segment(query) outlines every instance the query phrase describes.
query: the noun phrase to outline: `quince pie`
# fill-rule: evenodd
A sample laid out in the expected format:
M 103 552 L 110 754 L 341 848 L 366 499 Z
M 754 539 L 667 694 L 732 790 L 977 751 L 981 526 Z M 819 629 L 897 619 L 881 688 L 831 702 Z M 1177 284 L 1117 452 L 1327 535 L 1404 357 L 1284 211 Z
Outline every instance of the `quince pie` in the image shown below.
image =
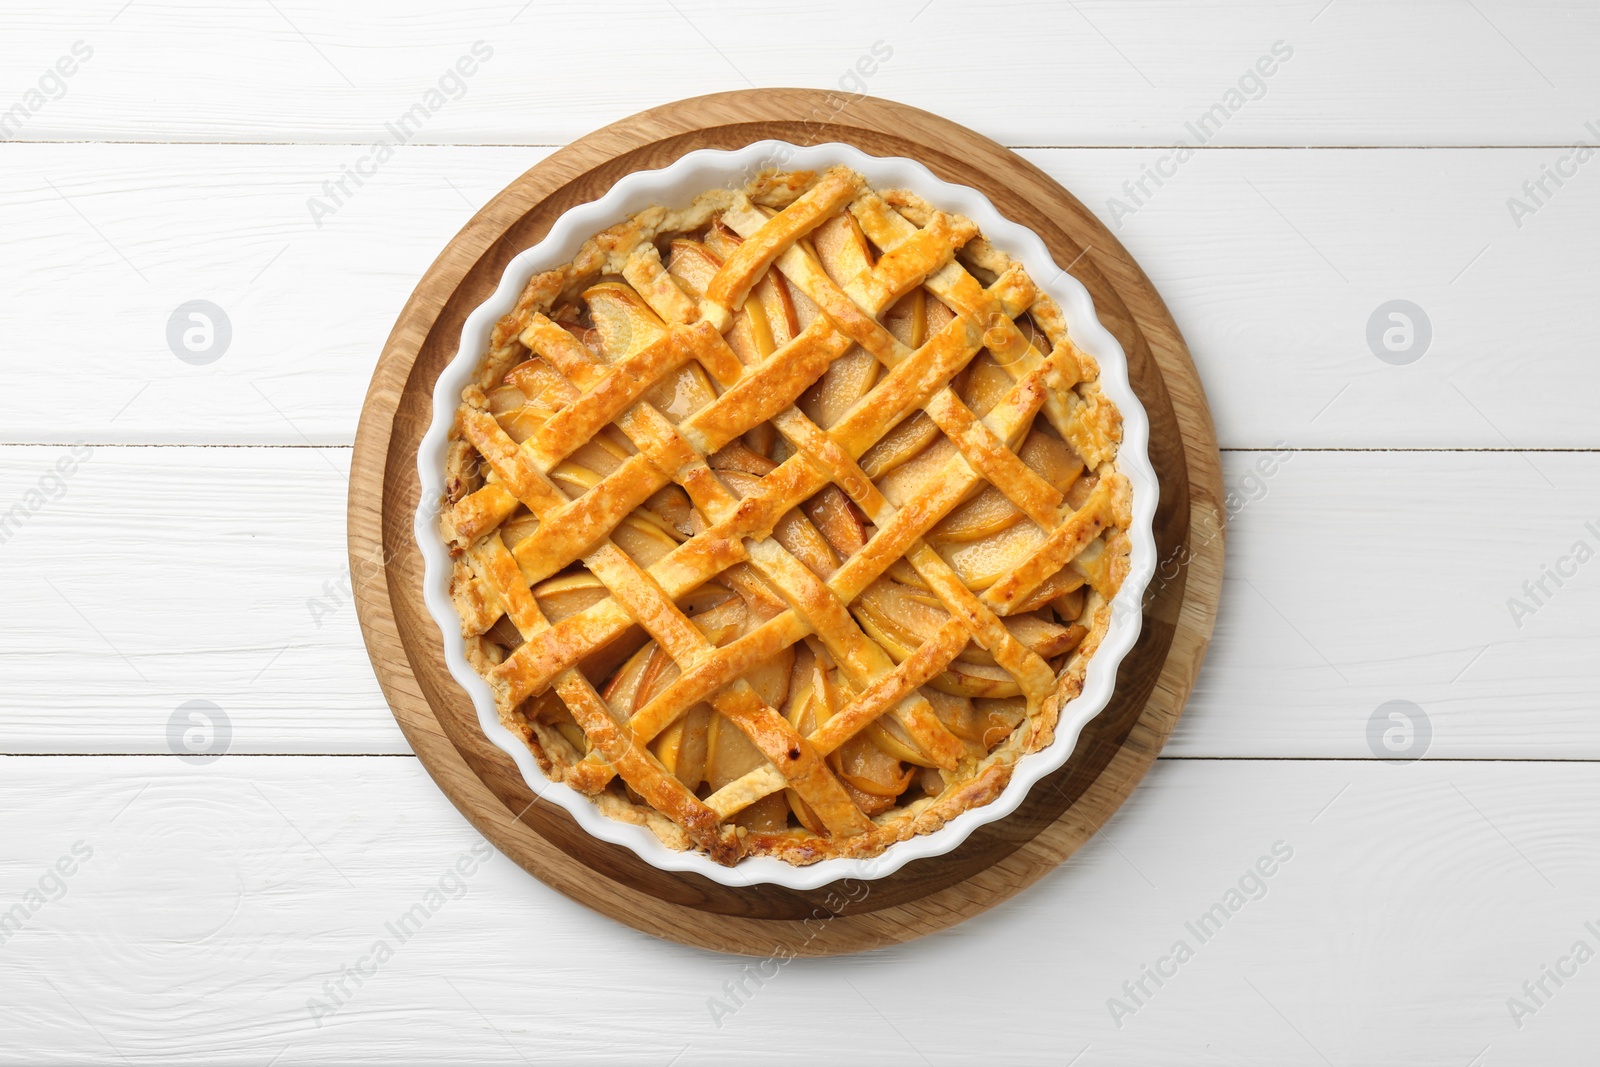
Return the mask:
M 754 854 L 805 864 L 832 857 L 867 857 L 999 796 L 1017 759 L 1050 743 L 1061 706 L 1078 694 L 1129 563 L 1130 488 L 1116 463 L 1122 416 L 1099 388 L 1097 363 L 1072 343 L 1061 309 L 968 220 L 837 166 L 825 172 L 763 173 L 742 189 L 711 189 L 680 210 L 654 206 L 589 239 L 569 264 L 536 275 L 501 322 L 452 427 L 442 527 L 454 558 L 451 588 L 472 665 L 493 687 L 501 720 L 527 742 L 546 775 L 590 795 L 608 816 L 647 825 L 671 848 L 701 850 L 725 865 Z

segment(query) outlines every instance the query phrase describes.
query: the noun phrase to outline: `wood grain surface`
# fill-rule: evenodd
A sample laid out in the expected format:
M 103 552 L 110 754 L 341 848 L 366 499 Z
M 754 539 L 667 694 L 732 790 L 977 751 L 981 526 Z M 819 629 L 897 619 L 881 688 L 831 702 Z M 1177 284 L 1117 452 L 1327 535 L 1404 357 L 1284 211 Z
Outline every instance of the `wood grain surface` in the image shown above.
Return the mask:
M 972 131 L 903 105 L 863 98 L 838 112 L 823 92 L 788 90 L 724 94 L 666 105 L 607 127 L 554 154 L 493 199 L 440 255 L 403 311 L 377 368 L 357 435 L 351 478 L 350 545 L 358 608 L 375 669 L 407 738 L 449 797 L 503 852 L 565 894 L 649 933 L 724 951 L 768 956 L 776 943 L 799 955 L 831 955 L 914 938 L 957 923 L 1011 896 L 1052 869 L 1095 831 L 1136 785 L 1176 723 L 1205 653 L 1219 593 L 1223 544 L 1220 464 L 1203 392 L 1177 329 L 1143 272 L 1089 211 L 1036 168 Z M 1068 765 L 1036 786 L 1018 813 L 978 831 L 949 856 L 918 862 L 872 884 L 863 898 L 827 887 L 808 893 L 771 886 L 731 889 L 694 875 L 657 871 L 626 850 L 590 839 L 566 814 L 535 799 L 512 762 L 480 736 L 473 707 L 444 667 L 438 631 L 423 605 L 411 517 L 418 501 L 413 456 L 429 416 L 433 381 L 453 353 L 462 320 L 494 287 L 510 257 L 538 240 L 562 211 L 599 195 L 625 172 L 664 165 L 693 148 L 735 147 L 771 136 L 804 144 L 843 140 L 875 154 L 917 157 L 946 180 L 979 187 L 1006 216 L 1033 229 L 1091 291 L 1099 316 L 1128 352 L 1131 379 L 1152 420 L 1151 458 L 1163 485 L 1156 527 L 1159 558 L 1183 563 L 1155 585 L 1139 642 L 1122 666 L 1113 702 L 1084 732 Z

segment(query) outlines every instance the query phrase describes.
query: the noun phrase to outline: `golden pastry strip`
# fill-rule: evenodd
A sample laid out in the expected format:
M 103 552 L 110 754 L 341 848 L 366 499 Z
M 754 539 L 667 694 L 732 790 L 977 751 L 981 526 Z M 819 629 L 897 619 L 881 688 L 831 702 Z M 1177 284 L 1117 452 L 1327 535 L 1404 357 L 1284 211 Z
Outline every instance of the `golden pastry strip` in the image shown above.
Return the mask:
M 814 187 L 772 218 L 760 235 L 744 242 L 707 287 L 706 299 L 730 312 L 743 304 L 751 289 L 775 259 L 852 199 L 860 185 L 860 178 L 844 168 L 834 168 Z

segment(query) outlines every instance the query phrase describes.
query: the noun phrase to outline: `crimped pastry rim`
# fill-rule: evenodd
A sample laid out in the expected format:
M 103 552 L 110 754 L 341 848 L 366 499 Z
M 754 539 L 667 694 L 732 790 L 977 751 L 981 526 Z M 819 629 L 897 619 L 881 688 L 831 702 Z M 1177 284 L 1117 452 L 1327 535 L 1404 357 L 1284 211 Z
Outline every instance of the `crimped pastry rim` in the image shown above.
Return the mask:
M 1006 219 L 978 190 L 942 181 L 913 159 L 870 156 L 844 143 L 801 147 L 770 139 L 735 150 L 704 149 L 690 152 L 664 169 L 626 174 L 601 199 L 576 206 L 559 217 L 543 241 L 512 258 L 492 295 L 466 318 L 457 352 L 435 383 L 432 420 L 417 454 L 421 493 L 414 530 L 424 559 L 423 598 L 441 633 L 449 671 L 472 697 L 484 735 L 514 760 L 534 793 L 561 806 L 595 837 L 628 848 L 657 869 L 694 872 L 726 886 L 774 884 L 811 890 L 842 878 L 872 879 L 887 876 L 912 860 L 942 855 L 959 846 L 976 828 L 1012 814 L 1035 782 L 1065 764 L 1084 726 L 1108 704 L 1120 662 L 1137 639 L 1142 622 L 1141 600 L 1157 563 L 1152 525 L 1160 487 L 1148 459 L 1149 420 L 1128 382 L 1126 358 L 1116 339 L 1098 322 L 1088 291 L 1055 263 L 1037 234 Z M 822 170 L 837 162 L 856 170 L 877 187 L 905 188 L 941 207 L 971 217 L 991 243 L 1021 263 L 1041 290 L 1056 300 L 1070 322 L 1073 340 L 1100 364 L 1100 387 L 1123 415 L 1123 433 L 1116 462 L 1132 488 L 1129 572 L 1112 604 L 1111 618 L 1097 651 L 1089 658 L 1081 693 L 1061 706 L 1052 742 L 1016 760 L 999 795 L 950 817 L 939 829 L 900 840 L 869 858 L 828 858 L 802 867 L 768 856 L 749 856 L 729 868 L 696 851 L 674 851 L 645 826 L 608 817 L 592 798 L 544 777 L 526 743 L 501 724 L 489 686 L 469 665 L 449 587 L 451 564 L 437 522 L 444 481 L 446 447 L 462 390 L 476 372 L 495 322 L 513 307 L 529 276 L 570 260 L 586 238 L 655 203 L 684 204 L 706 188 L 743 182 L 765 166 Z

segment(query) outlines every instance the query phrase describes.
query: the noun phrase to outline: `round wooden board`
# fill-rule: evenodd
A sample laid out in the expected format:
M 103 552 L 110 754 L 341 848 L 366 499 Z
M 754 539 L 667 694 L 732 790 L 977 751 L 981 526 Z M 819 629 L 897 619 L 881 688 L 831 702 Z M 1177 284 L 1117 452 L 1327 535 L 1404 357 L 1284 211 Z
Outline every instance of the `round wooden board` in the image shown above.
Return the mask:
M 1212 629 L 1221 581 L 1223 509 L 1219 453 L 1202 388 L 1180 333 L 1151 283 L 1122 246 L 1083 205 L 1041 171 L 996 143 L 945 119 L 890 101 L 792 89 L 741 91 L 680 101 L 624 119 L 554 153 L 494 198 L 446 247 L 412 294 L 384 348 L 365 401 L 352 460 L 348 544 L 359 614 L 371 661 L 400 727 L 441 789 L 491 842 L 532 874 L 573 899 L 649 934 L 713 950 L 759 956 L 841 954 L 907 941 L 954 925 L 1003 901 L 1051 871 L 1096 832 L 1135 787 L 1171 733 L 1196 678 Z M 439 629 L 425 609 L 413 522 L 419 491 L 414 457 L 429 420 L 434 381 L 454 353 L 465 316 L 491 293 L 511 257 L 541 239 L 554 219 L 574 205 L 598 198 L 625 172 L 662 167 L 691 149 L 737 147 L 768 137 L 803 144 L 844 141 L 874 155 L 917 158 L 942 178 L 983 191 L 1004 215 L 1034 230 L 1092 294 L 1100 319 L 1127 351 L 1133 386 L 1151 417 L 1150 457 L 1162 484 L 1155 531 L 1161 564 L 1148 597 L 1141 636 L 1121 667 L 1113 701 L 1084 731 L 1068 764 L 1035 787 L 1016 814 L 979 830 L 947 856 L 914 862 L 883 880 L 797 892 L 777 887 L 727 888 L 699 876 L 658 871 L 626 850 L 591 838 L 559 807 L 537 800 L 512 761 L 482 736 L 472 703 L 445 667 Z

